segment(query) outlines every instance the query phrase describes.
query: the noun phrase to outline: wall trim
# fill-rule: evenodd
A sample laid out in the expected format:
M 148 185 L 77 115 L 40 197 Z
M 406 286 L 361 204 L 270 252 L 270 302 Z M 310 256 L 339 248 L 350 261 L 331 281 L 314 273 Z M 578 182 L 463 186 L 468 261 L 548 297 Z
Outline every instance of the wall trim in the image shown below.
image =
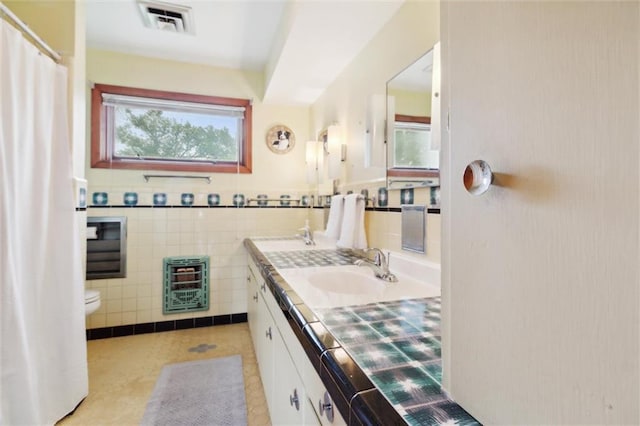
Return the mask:
M 232 314 L 204 317 L 173 320 L 136 324 L 123 325 L 108 327 L 89 329 L 86 330 L 86 340 L 93 340 L 116 337 L 162 332 L 204 327 L 233 324 L 247 322 L 247 313 Z

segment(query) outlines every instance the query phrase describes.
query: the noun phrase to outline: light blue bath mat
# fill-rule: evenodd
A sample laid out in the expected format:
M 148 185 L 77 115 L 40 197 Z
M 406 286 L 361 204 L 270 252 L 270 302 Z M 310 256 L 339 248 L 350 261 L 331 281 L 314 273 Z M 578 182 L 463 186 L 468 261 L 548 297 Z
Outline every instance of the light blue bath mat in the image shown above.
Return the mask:
M 195 361 L 167 365 L 162 369 L 140 425 L 169 426 L 181 425 L 224 426 L 247 425 L 247 416 L 241 355 Z

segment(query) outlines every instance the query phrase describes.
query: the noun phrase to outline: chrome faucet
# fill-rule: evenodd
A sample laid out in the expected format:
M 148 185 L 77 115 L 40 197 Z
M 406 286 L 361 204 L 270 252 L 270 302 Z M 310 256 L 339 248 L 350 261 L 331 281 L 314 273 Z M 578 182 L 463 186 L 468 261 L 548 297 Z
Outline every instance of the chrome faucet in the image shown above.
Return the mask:
M 307 245 L 315 245 L 315 241 L 314 241 L 312 232 L 308 224 L 307 223 L 304 227 L 299 229 L 299 231 L 302 231 L 302 234 L 298 234 L 297 236 L 300 236 L 303 240 L 306 246 Z
M 355 261 L 353 265 L 362 266 L 368 266 L 372 268 L 376 277 L 388 282 L 397 282 L 398 280 L 394 274 L 390 272 L 388 259 L 380 249 L 376 248 L 370 248 L 364 250 L 367 259 L 360 259 Z M 369 253 L 375 253 L 372 261 L 369 257 Z

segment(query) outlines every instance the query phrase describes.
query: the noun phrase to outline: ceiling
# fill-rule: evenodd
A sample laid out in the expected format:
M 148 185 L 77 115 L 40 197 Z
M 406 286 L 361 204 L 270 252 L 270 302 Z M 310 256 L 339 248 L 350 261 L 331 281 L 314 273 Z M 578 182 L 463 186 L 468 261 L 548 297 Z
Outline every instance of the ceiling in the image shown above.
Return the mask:
M 433 48 L 395 76 L 388 82 L 388 87 L 399 90 L 430 93 L 432 89 L 433 63 Z
M 144 25 L 143 14 L 135 0 L 90 0 L 86 2 L 87 14 L 87 47 L 226 68 L 260 71 L 265 75 L 264 103 L 308 105 L 313 103 L 396 12 L 405 0 L 171 0 L 170 4 L 189 7 L 195 34 L 179 33 L 172 30 L 153 29 Z M 168 5 L 160 3 L 158 7 Z

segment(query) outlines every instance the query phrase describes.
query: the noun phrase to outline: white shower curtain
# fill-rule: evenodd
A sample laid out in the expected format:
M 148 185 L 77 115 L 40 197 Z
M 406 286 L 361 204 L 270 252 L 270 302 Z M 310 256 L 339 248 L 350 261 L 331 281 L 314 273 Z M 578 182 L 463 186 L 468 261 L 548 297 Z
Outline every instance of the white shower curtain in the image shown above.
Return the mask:
M 0 425 L 31 425 L 52 424 L 73 410 L 88 393 L 84 306 L 84 291 L 78 230 L 75 224 L 71 160 L 67 116 L 66 69 L 42 54 L 15 29 L 0 18 L 0 319 L 1 323 L 0 348 Z

